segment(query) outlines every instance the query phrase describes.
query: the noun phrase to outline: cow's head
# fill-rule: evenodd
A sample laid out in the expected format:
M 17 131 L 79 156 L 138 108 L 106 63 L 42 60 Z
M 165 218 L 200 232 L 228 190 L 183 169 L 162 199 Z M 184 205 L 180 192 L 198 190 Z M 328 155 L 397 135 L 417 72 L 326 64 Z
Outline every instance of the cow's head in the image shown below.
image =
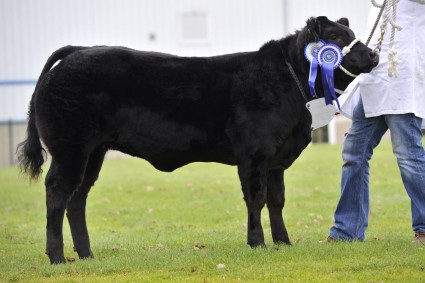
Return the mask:
M 351 76 L 339 68 L 335 70 L 335 87 L 339 89 L 345 89 L 354 78 L 352 75 L 358 75 L 361 73 L 368 73 L 378 64 L 379 60 L 378 54 L 374 52 L 364 44 L 359 41 L 357 41 L 353 31 L 349 27 L 349 22 L 347 18 L 342 18 L 335 22 L 328 20 L 325 16 L 314 18 L 307 19 L 307 25 L 303 31 L 304 35 L 302 39 L 307 44 L 311 42 L 315 42 L 322 40 L 327 43 L 336 44 L 339 48 L 343 49 L 352 45 L 349 49 L 345 49 L 348 53 L 344 55 L 341 65 L 347 72 L 352 74 Z

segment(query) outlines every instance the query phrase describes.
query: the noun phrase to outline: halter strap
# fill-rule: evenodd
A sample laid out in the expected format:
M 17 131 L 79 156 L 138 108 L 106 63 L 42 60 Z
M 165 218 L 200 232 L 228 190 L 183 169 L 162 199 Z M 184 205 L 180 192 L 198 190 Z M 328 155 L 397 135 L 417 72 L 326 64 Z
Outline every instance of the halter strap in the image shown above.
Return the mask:
M 354 78 L 355 78 L 359 75 L 356 75 L 350 72 L 341 65 L 338 67 L 346 74 Z
M 342 50 L 343 56 L 344 56 L 351 52 L 351 48 L 357 43 L 361 40 L 359 39 L 354 39 L 349 45 L 344 47 Z
M 300 92 L 302 95 L 305 101 L 308 102 L 308 99 L 306 94 L 295 72 L 291 64 L 286 60 L 285 61 L 285 62 L 289 70 L 292 77 L 296 83 Z
M 344 56 L 351 52 L 351 48 L 357 43 L 361 40 L 359 39 L 354 39 L 349 45 L 344 47 L 342 50 L 343 56 Z M 342 63 L 339 67 L 344 73 L 354 78 L 358 76 L 350 72 L 342 66 Z

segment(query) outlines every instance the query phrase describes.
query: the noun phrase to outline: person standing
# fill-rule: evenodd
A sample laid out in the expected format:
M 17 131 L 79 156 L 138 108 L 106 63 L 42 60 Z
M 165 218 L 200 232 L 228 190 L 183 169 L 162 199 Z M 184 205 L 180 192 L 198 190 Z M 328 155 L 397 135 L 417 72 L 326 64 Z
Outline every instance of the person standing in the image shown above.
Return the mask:
M 378 27 L 385 29 L 380 56 L 380 63 L 371 73 L 362 75 L 359 82 L 360 98 L 352 113 L 352 124 L 343 144 L 342 154 L 343 162 L 341 174 L 341 195 L 334 214 L 335 221 L 324 243 L 335 241 L 362 241 L 366 240 L 365 233 L 368 226 L 369 202 L 369 161 L 372 157 L 374 148 L 378 145 L 385 132 L 389 129 L 393 152 L 396 157 L 402 180 L 411 202 L 412 226 L 414 233 L 414 240 L 425 244 L 425 151 L 422 144 L 422 136 L 421 127 L 425 113 L 425 0 L 386 0 L 387 5 L 392 5 L 385 9 Z M 371 41 L 375 43 L 381 34 L 375 31 L 375 39 Z

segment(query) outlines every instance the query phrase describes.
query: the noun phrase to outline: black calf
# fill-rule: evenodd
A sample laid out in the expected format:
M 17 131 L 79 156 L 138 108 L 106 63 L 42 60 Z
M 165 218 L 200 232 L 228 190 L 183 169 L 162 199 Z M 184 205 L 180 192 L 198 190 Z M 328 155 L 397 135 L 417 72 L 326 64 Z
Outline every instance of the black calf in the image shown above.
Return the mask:
M 303 49 L 309 43 L 319 39 L 345 47 L 355 39 L 352 31 L 346 26 L 319 17 L 309 19 L 305 28 L 282 39 L 268 42 L 257 51 L 210 57 L 181 57 L 159 53 L 138 51 L 121 47 L 64 47 L 54 52 L 48 60 L 41 74 L 30 103 L 28 137 L 20 146 L 19 155 L 22 169 L 36 179 L 40 174 L 43 160 L 40 138 L 53 158 L 45 180 L 47 213 L 47 253 L 52 263 L 64 263 L 62 227 L 65 210 L 70 224 L 75 249 L 80 258 L 92 257 L 85 217 L 86 198 L 100 171 L 105 153 L 109 149 L 115 149 L 147 160 L 160 171 L 172 171 L 191 162 L 217 162 L 237 166 L 248 214 L 248 244 L 252 247 L 264 246 L 264 237 L 261 222 L 261 212 L 264 205 L 268 206 L 273 239 L 275 243 L 291 244 L 281 215 L 284 204 L 284 172 L 311 141 L 311 115 L 305 106 L 306 102 L 289 71 L 287 63 L 292 65 L 304 91 L 308 90 L 309 63 L 304 58 Z M 369 72 L 376 63 L 370 49 L 361 43 L 356 43 L 342 62 L 343 67 L 354 73 Z M 344 89 L 353 78 L 335 69 L 336 88 Z M 319 98 L 324 95 L 319 81 L 316 88 Z M 58 60 L 62 61 L 52 68 Z

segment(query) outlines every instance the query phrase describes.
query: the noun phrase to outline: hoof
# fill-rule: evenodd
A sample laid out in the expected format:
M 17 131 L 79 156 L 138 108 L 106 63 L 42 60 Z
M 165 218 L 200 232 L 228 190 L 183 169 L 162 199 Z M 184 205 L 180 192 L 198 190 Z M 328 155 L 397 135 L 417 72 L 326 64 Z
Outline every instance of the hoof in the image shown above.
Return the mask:
M 285 241 L 281 240 L 283 241 L 274 241 L 274 244 L 279 246 L 284 245 L 290 246 L 293 244 L 288 240 L 289 241 Z
M 92 252 L 90 248 L 82 248 L 78 249 L 74 248 L 74 251 L 77 252 L 78 255 L 80 259 L 94 258 L 92 257 L 94 257 Z
M 92 252 L 90 251 L 87 253 L 78 253 L 80 259 L 90 259 L 94 258 L 94 256 Z
M 264 244 L 266 243 L 248 243 L 249 246 L 253 249 L 257 249 L 261 248 L 265 249 L 268 247 Z
M 58 254 L 54 255 L 47 250 L 46 250 L 45 254 L 49 257 L 51 265 L 61 264 L 66 262 L 65 258 L 63 254 Z
M 53 265 L 61 264 L 65 264 L 66 262 L 65 258 L 63 256 L 61 257 L 50 257 L 49 255 L 50 260 L 50 264 Z

